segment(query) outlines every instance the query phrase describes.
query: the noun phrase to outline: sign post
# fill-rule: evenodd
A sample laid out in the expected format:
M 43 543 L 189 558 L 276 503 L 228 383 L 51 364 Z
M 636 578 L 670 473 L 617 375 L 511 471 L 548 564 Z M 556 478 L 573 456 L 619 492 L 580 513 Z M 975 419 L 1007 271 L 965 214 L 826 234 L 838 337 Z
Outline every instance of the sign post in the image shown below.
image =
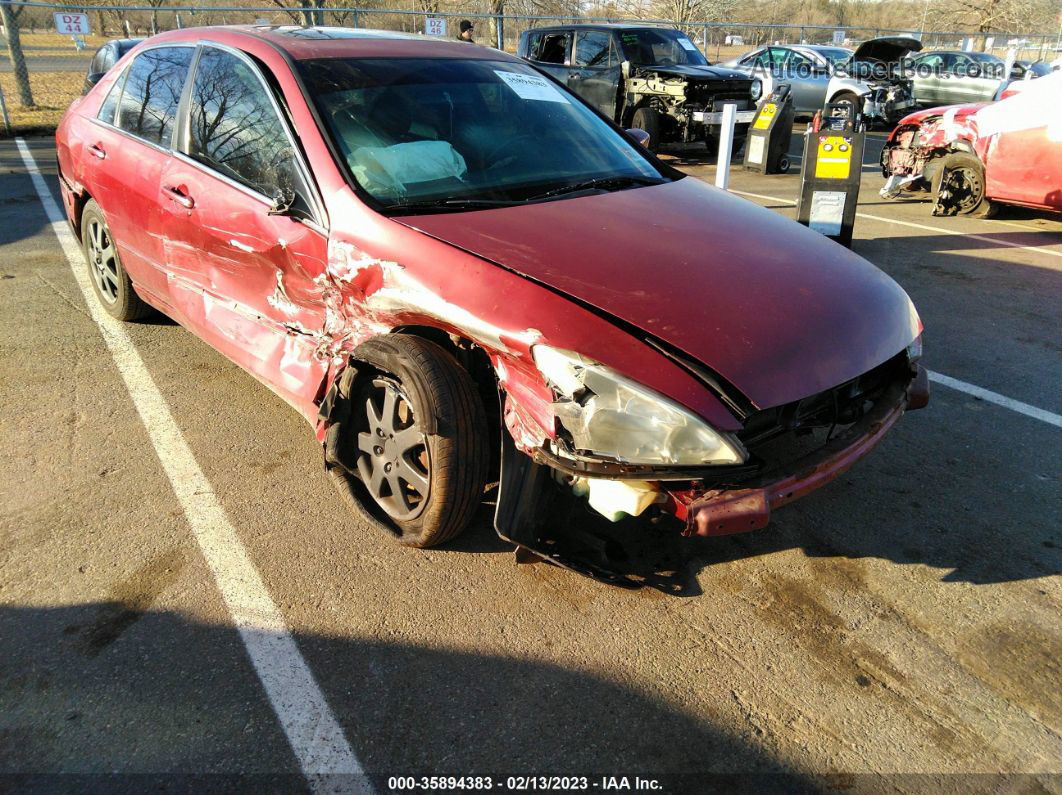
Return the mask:
M 57 12 L 53 14 L 56 29 L 61 35 L 78 36 L 88 36 L 91 32 L 89 17 L 87 13 L 73 13 Z

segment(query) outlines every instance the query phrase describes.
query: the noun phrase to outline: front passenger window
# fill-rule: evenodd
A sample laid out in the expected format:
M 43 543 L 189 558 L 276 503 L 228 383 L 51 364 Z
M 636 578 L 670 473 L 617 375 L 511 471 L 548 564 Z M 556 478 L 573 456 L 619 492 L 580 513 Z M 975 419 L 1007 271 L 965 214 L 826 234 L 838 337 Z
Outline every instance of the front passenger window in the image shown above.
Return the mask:
M 296 190 L 297 169 L 291 144 L 266 87 L 249 65 L 234 55 L 212 48 L 205 48 L 200 57 L 193 83 L 189 113 L 190 123 L 188 155 L 227 176 L 271 198 L 279 192 Z

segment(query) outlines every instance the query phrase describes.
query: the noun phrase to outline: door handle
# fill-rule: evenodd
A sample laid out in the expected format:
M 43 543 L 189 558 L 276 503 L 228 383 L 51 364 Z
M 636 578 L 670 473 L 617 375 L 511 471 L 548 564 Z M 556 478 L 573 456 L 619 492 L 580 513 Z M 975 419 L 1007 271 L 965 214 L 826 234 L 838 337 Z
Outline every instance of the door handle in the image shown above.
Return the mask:
M 88 151 L 93 155 L 101 160 L 106 158 L 106 152 L 97 144 L 93 144 L 88 147 Z
M 171 186 L 165 186 L 164 191 L 181 206 L 187 209 L 192 209 L 195 205 L 194 199 L 183 192 L 179 188 Z

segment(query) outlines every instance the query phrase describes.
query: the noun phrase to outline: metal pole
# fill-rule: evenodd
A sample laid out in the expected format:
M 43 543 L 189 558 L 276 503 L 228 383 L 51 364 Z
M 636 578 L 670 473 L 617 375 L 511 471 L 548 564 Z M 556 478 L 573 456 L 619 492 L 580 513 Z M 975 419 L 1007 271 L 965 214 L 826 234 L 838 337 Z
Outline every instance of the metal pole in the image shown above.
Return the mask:
M 10 4 L 7 0 L 0 0 L 0 20 L 3 24 L 6 35 L 8 52 L 15 76 L 19 94 L 19 99 L 21 107 L 35 107 L 30 85 L 27 68 L 21 46 L 18 26 Z
M 496 41 L 497 49 L 504 51 L 504 15 L 500 14 L 496 16 Z
M 0 110 L 2 113 L 6 133 L 11 136 L 11 126 L 7 108 L 2 88 L 0 86 Z
M 735 123 L 736 119 L 736 103 L 726 103 L 723 107 L 720 134 L 719 148 L 715 183 L 716 187 L 727 190 L 729 181 L 729 173 L 732 153 Z

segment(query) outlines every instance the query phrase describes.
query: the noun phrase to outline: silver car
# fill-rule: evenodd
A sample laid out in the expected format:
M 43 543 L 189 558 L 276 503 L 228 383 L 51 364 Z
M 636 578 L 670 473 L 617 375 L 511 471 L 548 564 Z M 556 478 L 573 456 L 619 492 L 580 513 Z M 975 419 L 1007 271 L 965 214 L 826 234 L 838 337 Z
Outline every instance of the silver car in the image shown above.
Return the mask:
M 870 121 L 893 123 L 909 113 L 915 103 L 911 95 L 911 81 L 905 77 L 902 68 L 903 62 L 908 53 L 922 50 L 919 40 L 903 37 L 882 37 L 865 41 L 854 51 L 842 47 L 819 45 L 770 45 L 751 52 L 726 64 L 762 79 L 764 93 L 770 93 L 778 84 L 789 83 L 794 99 L 794 111 L 800 115 L 808 115 L 824 108 L 825 104 L 847 104 L 859 111 Z
M 1004 60 L 989 53 L 953 51 L 929 51 L 921 54 L 911 61 L 907 71 L 913 82 L 914 99 L 919 105 L 936 106 L 992 101 L 1006 81 Z
M 748 53 L 723 65 L 761 78 L 764 84 L 763 93 L 768 94 L 780 83 L 790 83 L 796 115 L 810 115 L 823 108 L 834 69 L 837 64 L 845 63 L 851 58 L 853 51 L 844 47 L 815 45 L 769 45 Z

